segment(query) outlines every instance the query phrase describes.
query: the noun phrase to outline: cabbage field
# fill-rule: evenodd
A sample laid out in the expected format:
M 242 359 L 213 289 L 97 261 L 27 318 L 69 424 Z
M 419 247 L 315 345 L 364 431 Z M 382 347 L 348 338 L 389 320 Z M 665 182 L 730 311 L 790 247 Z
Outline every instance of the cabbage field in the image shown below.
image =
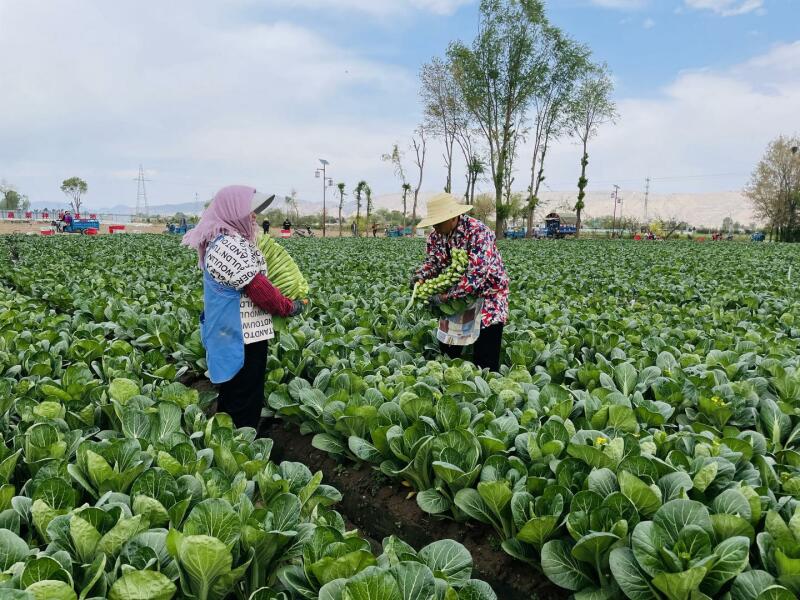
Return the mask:
M 214 395 L 202 381 L 205 364 L 197 326 L 203 298 L 195 257 L 174 238 L 144 235 L 85 238 L 0 237 L 0 453 L 0 598 L 209 598 L 388 600 L 560 598 L 703 599 L 757 600 L 795 598 L 800 594 L 800 295 L 793 269 L 800 249 L 779 245 L 602 242 L 512 242 L 499 244 L 511 277 L 511 317 L 505 331 L 502 373 L 482 373 L 466 361 L 447 362 L 437 354 L 431 315 L 409 304 L 408 280 L 425 247 L 416 240 L 299 240 L 286 243 L 312 287 L 310 308 L 272 343 L 265 407 L 283 426 L 273 428 L 277 442 L 234 427 L 224 414 L 213 415 Z M 404 502 L 395 535 L 370 530 L 370 513 L 391 515 L 396 506 L 383 503 L 392 493 Z M 372 474 L 374 489 L 349 489 L 343 472 Z M 353 494 L 362 497 L 370 510 L 336 512 Z M 296 460 L 269 460 L 303 443 Z M 423 545 L 412 532 L 422 522 L 430 539 Z

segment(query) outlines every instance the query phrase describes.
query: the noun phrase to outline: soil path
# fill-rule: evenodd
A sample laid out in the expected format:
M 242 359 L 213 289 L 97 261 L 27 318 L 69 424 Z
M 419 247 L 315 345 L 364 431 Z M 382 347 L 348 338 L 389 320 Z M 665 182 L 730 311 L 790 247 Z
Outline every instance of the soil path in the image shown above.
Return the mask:
M 489 582 L 501 600 L 561 600 L 568 594 L 552 584 L 532 567 L 512 558 L 501 549 L 493 530 L 481 524 L 461 523 L 432 517 L 421 511 L 413 498 L 407 498 L 410 490 L 395 483 L 367 465 L 340 464 L 311 445 L 311 436 L 303 436 L 279 422 L 273 422 L 264 433 L 274 440 L 273 459 L 303 462 L 313 471 L 322 470 L 326 483 L 336 487 L 344 497 L 336 508 L 365 535 L 378 540 L 394 534 L 415 547 L 419 548 L 439 539 L 449 538 L 459 541 L 471 552 L 474 563 L 474 576 Z

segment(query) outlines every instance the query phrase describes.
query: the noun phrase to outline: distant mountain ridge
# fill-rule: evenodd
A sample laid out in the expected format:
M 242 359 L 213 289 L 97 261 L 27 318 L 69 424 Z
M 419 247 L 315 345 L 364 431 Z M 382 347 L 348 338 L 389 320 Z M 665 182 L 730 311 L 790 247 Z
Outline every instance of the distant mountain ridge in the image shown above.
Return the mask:
M 660 218 L 682 220 L 693 226 L 719 227 L 727 216 L 745 225 L 756 222 L 750 202 L 740 191 L 694 193 L 650 194 L 647 203 L 647 215 L 649 219 Z M 537 221 L 541 221 L 545 214 L 552 211 L 564 211 L 571 212 L 575 202 L 576 191 L 548 191 L 541 194 L 542 202 L 536 213 Z M 614 206 L 610 191 L 590 191 L 585 200 L 585 219 L 613 214 Z M 621 209 L 623 217 L 632 215 L 643 221 L 645 216 L 645 193 L 640 191 L 627 191 L 623 189 L 619 192 L 623 202 L 617 206 L 617 215 Z M 149 207 L 150 214 L 169 216 L 179 212 L 189 215 L 199 215 L 204 207 L 204 202 L 187 202 L 183 203 L 153 205 Z M 374 198 L 374 207 L 402 211 L 402 194 L 385 194 Z M 111 207 L 97 208 L 87 201 L 86 211 L 91 212 L 127 215 L 135 214 L 135 207 L 119 204 Z M 297 202 L 299 211 L 303 215 L 322 212 L 322 201 L 301 201 Z M 356 213 L 356 202 L 349 200 L 343 204 L 343 216 L 350 217 Z M 426 199 L 433 193 L 420 193 L 417 211 L 418 216 L 424 216 Z M 338 200 L 332 198 L 327 201 L 327 211 L 330 216 L 338 215 Z M 33 209 L 58 208 L 52 204 L 36 202 L 31 205 Z M 410 216 L 413 202 L 413 196 L 408 199 L 407 210 Z M 285 209 L 285 204 L 277 202 L 272 207 Z M 366 214 L 366 203 L 362 202 L 361 213 Z
M 691 226 L 720 227 L 727 216 L 744 225 L 758 221 L 748 198 L 738 191 L 707 193 L 681 193 L 661 194 L 651 193 L 647 199 L 647 216 L 649 220 L 660 218 L 684 221 Z M 573 212 L 577 193 L 573 191 L 548 191 L 540 194 L 541 203 L 536 212 L 536 221 L 540 223 L 548 212 Z M 589 192 L 585 199 L 584 219 L 615 214 L 610 190 Z M 620 190 L 619 196 L 623 201 L 617 205 L 617 216 L 632 216 L 643 221 L 645 217 L 645 192 Z M 399 193 L 377 196 L 374 202 L 375 207 L 402 211 L 402 197 Z M 425 216 L 425 200 L 433 194 L 420 194 L 417 210 L 418 216 Z M 321 203 L 305 203 L 308 212 L 321 212 Z M 355 213 L 355 203 L 345 203 L 346 214 Z M 408 200 L 408 214 L 411 214 L 412 200 Z M 362 215 L 365 209 L 362 204 Z
M 187 202 L 185 203 L 152 205 L 148 207 L 150 215 L 173 215 L 178 212 L 182 212 L 188 215 L 201 214 L 204 202 Z M 84 203 L 85 211 L 91 212 L 121 215 L 130 215 L 135 214 L 135 206 L 131 206 L 120 204 L 109 207 L 98 207 L 88 200 Z M 44 202 L 33 202 L 30 207 L 35 210 L 64 208 L 67 204 L 63 201 L 57 204 Z

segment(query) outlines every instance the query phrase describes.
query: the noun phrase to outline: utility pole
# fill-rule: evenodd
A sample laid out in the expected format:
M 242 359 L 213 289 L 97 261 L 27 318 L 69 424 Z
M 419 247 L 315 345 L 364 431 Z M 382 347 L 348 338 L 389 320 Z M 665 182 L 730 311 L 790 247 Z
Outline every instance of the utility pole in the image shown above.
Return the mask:
M 319 159 L 319 161 L 322 165 L 322 169 L 318 168 L 315 173 L 315 177 L 318 178 L 322 177 L 323 197 L 323 206 L 322 233 L 323 237 L 326 237 L 326 222 L 327 218 L 326 207 L 326 193 L 327 187 L 333 187 L 333 182 L 332 178 L 328 178 L 326 174 L 326 169 L 330 162 L 324 159 Z
M 137 191 L 136 214 L 137 216 L 141 214 L 142 204 L 144 208 L 144 215 L 149 217 L 149 211 L 145 182 L 152 180 L 145 179 L 142 165 L 140 164 L 138 177 L 134 180 L 137 181 Z
M 612 225 L 612 239 L 616 234 L 616 217 L 617 203 L 619 202 L 618 197 L 618 192 L 621 186 L 614 185 L 615 190 L 613 195 L 614 201 L 614 205 Z
M 649 176 L 646 179 L 646 187 L 644 205 L 644 221 L 646 225 L 649 225 L 648 218 L 648 204 L 649 196 L 650 182 L 651 180 Z

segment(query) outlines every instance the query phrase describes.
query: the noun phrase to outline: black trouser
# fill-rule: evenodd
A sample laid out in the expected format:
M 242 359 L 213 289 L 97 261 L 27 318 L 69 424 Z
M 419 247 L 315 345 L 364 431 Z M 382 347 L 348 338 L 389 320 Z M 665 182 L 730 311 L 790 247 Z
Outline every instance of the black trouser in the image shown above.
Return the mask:
M 236 427 L 248 427 L 257 428 L 265 402 L 265 376 L 268 353 L 268 341 L 245 344 L 245 353 L 244 364 L 238 373 L 230 380 L 220 385 L 218 400 L 218 410 L 229 414 L 232 418 Z
M 503 327 L 503 323 L 497 323 L 482 329 L 479 337 L 473 345 L 473 363 L 480 368 L 487 368 L 492 371 L 499 372 L 500 355 Z M 448 345 L 440 342 L 440 350 L 449 357 L 453 359 L 461 357 L 464 346 Z

